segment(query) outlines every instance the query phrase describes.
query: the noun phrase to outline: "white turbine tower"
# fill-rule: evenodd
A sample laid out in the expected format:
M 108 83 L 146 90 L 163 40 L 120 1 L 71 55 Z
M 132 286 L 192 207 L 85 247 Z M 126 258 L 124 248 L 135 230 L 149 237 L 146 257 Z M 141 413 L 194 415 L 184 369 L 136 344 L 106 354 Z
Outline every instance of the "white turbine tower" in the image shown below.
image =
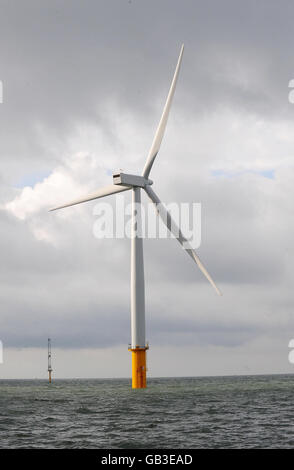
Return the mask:
M 113 184 L 100 189 L 88 195 L 51 209 L 51 211 L 71 206 L 120 192 L 130 190 L 132 191 L 132 223 L 131 246 L 131 345 L 130 349 L 132 352 L 132 388 L 146 388 L 146 351 L 148 348 L 145 338 L 145 299 L 144 276 L 143 245 L 142 238 L 137 234 L 140 234 L 141 218 L 140 204 L 141 200 L 141 189 L 144 189 L 147 194 L 156 207 L 157 212 L 170 231 L 173 233 L 181 245 L 184 246 L 188 254 L 198 266 L 204 275 L 216 290 L 219 295 L 222 295 L 194 250 L 175 223 L 170 214 L 161 203 L 158 197 L 151 188 L 152 182 L 149 177 L 152 166 L 160 148 L 166 126 L 180 68 L 184 47 L 184 45 L 182 45 L 174 75 L 160 121 L 141 176 L 128 174 L 121 172 L 113 174 Z

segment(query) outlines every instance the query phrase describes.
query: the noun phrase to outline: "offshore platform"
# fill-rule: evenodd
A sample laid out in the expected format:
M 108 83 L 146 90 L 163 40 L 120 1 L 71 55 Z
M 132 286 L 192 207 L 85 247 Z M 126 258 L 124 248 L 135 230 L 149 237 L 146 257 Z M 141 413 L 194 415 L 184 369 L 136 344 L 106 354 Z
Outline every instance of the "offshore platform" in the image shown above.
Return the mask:
M 48 338 L 48 369 L 49 379 L 49 383 L 51 383 L 52 366 L 51 365 L 51 340 L 52 339 Z

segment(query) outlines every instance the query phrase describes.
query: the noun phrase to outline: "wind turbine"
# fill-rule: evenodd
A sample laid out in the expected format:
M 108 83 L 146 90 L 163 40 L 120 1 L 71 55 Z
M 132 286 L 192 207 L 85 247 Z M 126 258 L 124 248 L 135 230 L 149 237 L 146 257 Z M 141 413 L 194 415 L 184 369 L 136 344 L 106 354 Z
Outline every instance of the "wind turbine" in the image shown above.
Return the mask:
M 128 174 L 121 172 L 113 174 L 113 184 L 102 188 L 88 195 L 51 209 L 51 211 L 71 206 L 125 191 L 131 190 L 132 194 L 132 219 L 131 242 L 131 346 L 129 349 L 132 353 L 132 388 L 146 388 L 146 351 L 148 347 L 145 340 L 145 298 L 144 277 L 143 244 L 142 238 L 137 234 L 140 233 L 141 217 L 140 205 L 141 201 L 141 190 L 144 189 L 148 196 L 155 205 L 158 214 L 171 232 L 173 233 L 179 242 L 185 249 L 188 254 L 197 265 L 219 295 L 222 295 L 194 250 L 175 223 L 170 214 L 165 208 L 156 194 L 151 188 L 153 182 L 148 178 L 155 159 L 159 151 L 163 137 L 174 93 L 183 55 L 184 45 L 182 45 L 174 75 L 160 121 L 158 126 L 143 170 L 142 175 L 136 175 Z

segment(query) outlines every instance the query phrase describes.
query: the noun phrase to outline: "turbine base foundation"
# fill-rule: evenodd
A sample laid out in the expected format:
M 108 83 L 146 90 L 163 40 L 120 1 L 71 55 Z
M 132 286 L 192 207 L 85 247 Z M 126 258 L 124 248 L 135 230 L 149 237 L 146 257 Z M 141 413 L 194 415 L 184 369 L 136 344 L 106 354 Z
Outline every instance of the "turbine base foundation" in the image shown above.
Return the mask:
M 146 374 L 147 370 L 146 365 L 146 350 L 150 348 L 147 346 L 143 348 L 138 347 L 136 348 L 128 348 L 132 353 L 132 388 L 136 389 L 139 388 L 146 388 Z

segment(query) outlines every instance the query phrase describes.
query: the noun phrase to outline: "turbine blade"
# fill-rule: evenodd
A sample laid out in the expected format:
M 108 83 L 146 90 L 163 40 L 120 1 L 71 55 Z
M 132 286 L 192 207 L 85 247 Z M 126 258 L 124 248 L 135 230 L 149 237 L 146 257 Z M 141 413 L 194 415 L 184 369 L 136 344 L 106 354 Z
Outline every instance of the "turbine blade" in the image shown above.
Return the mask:
M 95 192 L 91 193 L 86 196 L 80 198 L 64 204 L 50 209 L 49 211 L 53 211 L 71 206 L 89 201 L 113 194 L 114 194 L 131 189 L 131 186 L 110 185 L 100 189 Z
M 184 47 L 184 45 L 182 45 L 180 53 L 174 75 L 161 118 L 154 137 L 142 174 L 146 178 L 148 178 L 150 172 L 154 161 L 158 153 L 162 141 L 166 126 L 173 97 L 180 68 Z
M 144 189 L 151 200 L 155 205 L 157 213 L 170 231 L 175 237 L 183 247 L 186 246 L 190 247 L 184 249 L 188 254 L 198 266 L 201 271 L 211 284 L 219 295 L 222 295 L 221 291 L 218 288 L 211 277 L 193 248 L 188 241 L 183 235 L 181 231 L 176 224 L 172 218 L 170 214 L 161 202 L 158 197 L 148 184 Z

